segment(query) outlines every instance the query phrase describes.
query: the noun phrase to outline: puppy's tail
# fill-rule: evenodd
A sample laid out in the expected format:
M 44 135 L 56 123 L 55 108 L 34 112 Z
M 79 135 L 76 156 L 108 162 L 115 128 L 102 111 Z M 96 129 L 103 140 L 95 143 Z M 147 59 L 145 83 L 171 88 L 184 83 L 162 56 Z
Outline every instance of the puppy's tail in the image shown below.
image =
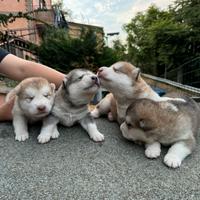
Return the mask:
M 20 89 L 20 84 L 13 89 L 6 95 L 5 102 L 9 102 L 11 99 L 15 98 L 18 93 Z

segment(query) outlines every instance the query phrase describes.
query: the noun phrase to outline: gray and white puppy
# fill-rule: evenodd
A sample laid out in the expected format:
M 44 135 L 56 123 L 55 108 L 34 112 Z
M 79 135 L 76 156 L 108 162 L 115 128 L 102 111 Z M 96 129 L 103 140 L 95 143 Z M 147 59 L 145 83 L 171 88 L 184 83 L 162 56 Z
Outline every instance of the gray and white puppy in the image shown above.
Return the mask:
M 42 144 L 48 142 L 51 138 L 55 138 L 59 136 L 59 132 L 57 130 L 57 126 L 56 126 L 59 122 L 65 126 L 70 127 L 76 123 L 80 123 L 83 128 L 87 131 L 91 139 L 97 142 L 104 141 L 104 135 L 99 132 L 93 119 L 88 109 L 88 105 L 93 97 L 99 89 L 99 81 L 96 75 L 89 70 L 81 69 L 75 69 L 68 73 L 63 81 L 63 83 L 58 90 L 56 94 L 54 105 L 52 111 L 52 115 L 46 119 L 46 127 L 40 135 L 39 140 Z
M 149 99 L 138 99 L 133 102 L 127 109 L 125 122 L 121 126 L 120 128 L 124 137 L 130 140 L 144 142 L 145 144 L 145 155 L 149 158 L 155 158 L 160 156 L 161 150 L 161 144 L 166 145 L 171 145 L 167 153 L 164 158 L 164 162 L 168 167 L 176 168 L 180 166 L 185 157 L 192 153 L 195 146 L 196 141 L 195 137 L 200 129 L 200 109 L 198 105 L 195 101 L 188 97 L 175 94 L 171 94 L 170 97 L 178 97 L 184 99 L 185 101 L 168 100 L 159 102 Z

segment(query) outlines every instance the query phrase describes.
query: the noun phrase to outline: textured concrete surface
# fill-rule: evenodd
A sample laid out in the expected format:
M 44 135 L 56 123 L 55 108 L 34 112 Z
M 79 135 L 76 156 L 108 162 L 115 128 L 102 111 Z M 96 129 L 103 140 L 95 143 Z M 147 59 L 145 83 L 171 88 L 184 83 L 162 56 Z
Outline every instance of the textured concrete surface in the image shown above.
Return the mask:
M 58 200 L 67 199 L 82 199 L 80 200 L 101 199 L 115 200 L 122 199 L 127 200 L 131 199 L 138 200 L 148 199 L 149 200 L 165 199 L 178 200 L 182 199 L 193 200 L 200 200 L 200 144 L 198 144 L 194 153 L 185 160 L 180 168 L 175 170 L 167 168 L 162 161 L 167 148 L 163 148 L 161 157 L 154 160 L 147 159 L 144 155 L 144 148 L 122 138 L 117 124 L 108 122 L 106 119 L 98 119 L 97 122 L 98 127 L 105 136 L 105 142 L 101 144 L 92 142 L 88 137 L 87 133 L 78 125 L 71 128 L 59 126 L 59 130 L 62 134 L 59 138 L 43 145 L 37 143 L 36 139 L 40 129 L 40 124 L 30 126 L 30 138 L 25 142 L 21 143 L 14 140 L 14 135 L 11 123 L 0 123 L 0 199 L 6 200 L 15 199 L 25 200 L 38 199 Z

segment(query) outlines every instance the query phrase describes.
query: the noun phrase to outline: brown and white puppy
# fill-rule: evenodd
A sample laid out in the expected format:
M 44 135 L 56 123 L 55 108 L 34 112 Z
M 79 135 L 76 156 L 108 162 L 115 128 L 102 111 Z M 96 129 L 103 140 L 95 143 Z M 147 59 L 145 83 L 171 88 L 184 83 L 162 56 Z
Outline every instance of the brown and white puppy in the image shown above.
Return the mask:
M 109 67 L 101 67 L 98 71 L 98 78 L 99 76 L 101 86 L 111 92 L 111 94 L 109 94 L 99 102 L 95 108 L 92 112 L 92 116 L 96 118 L 104 114 L 108 114 L 108 118 L 111 120 L 117 120 L 120 125 L 125 119 L 125 114 L 128 107 L 134 99 L 142 98 L 146 98 L 151 99 L 157 101 L 164 101 L 170 98 L 165 97 L 161 97 L 155 92 L 151 88 L 142 78 L 140 75 L 140 69 L 135 67 L 131 64 L 127 62 L 118 62 Z
M 38 77 L 32 77 L 34 78 L 29 78 L 25 79 L 21 82 L 12 90 L 8 93 L 6 97 L 6 101 L 7 101 L 12 98 L 16 98 L 15 99 L 14 105 L 12 110 L 13 118 L 13 123 L 15 134 L 15 139 L 19 141 L 24 141 L 29 138 L 28 127 L 28 123 L 31 122 L 35 122 L 41 120 L 43 120 L 50 112 L 52 108 L 54 100 L 55 94 L 55 84 L 51 83 L 49 83 L 46 79 Z
M 199 121 L 200 123 L 200 109 L 198 105 L 195 101 L 188 97 L 181 96 L 186 102 L 181 101 L 171 100 L 157 102 L 150 99 L 138 99 L 133 102 L 127 109 L 125 122 L 121 124 L 120 128 L 124 137 L 130 140 L 144 142 L 145 144 L 145 155 L 149 158 L 155 158 L 160 156 L 161 150 L 161 144 L 166 145 L 171 145 L 167 153 L 164 158 L 164 162 L 168 167 L 176 168 L 180 166 L 185 157 L 187 157 L 193 150 L 195 146 L 196 141 L 195 137 L 200 129 Z M 172 96 L 177 97 L 177 94 Z
M 61 123 L 65 126 L 69 127 L 79 122 L 81 126 L 86 130 L 90 137 L 94 141 L 99 142 L 104 140 L 104 135 L 99 132 L 96 126 L 95 122 L 91 116 L 88 109 L 88 105 L 93 97 L 99 89 L 99 81 L 96 75 L 89 70 L 81 69 L 75 69 L 68 73 L 63 81 L 63 83 L 60 87 L 56 93 L 55 101 L 53 106 L 51 115 L 45 120 L 45 124 L 47 124 L 46 129 L 41 133 L 38 140 L 42 143 L 48 142 L 52 136 L 53 132 L 55 138 L 55 130 L 57 130 L 57 123 Z M 56 131 L 58 133 L 56 137 L 60 136 L 59 135 L 58 131 Z

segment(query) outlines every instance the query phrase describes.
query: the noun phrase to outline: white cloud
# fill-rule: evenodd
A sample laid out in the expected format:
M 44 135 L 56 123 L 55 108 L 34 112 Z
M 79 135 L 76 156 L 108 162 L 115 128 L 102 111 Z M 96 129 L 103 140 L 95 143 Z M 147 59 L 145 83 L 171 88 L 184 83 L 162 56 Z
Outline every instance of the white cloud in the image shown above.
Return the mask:
M 112 0 L 102 0 L 100 3 L 99 1 L 94 4 L 94 7 L 98 10 L 96 11 L 103 12 L 108 12 L 112 11 L 112 7 L 118 3 L 120 3 L 121 0 L 114 0 L 116 1 Z
M 105 33 L 112 32 L 120 32 L 120 38 L 124 41 L 126 36 L 122 29 L 123 24 L 129 23 L 131 19 L 135 16 L 137 12 L 142 12 L 146 10 L 151 4 L 155 4 L 157 6 L 162 9 L 166 8 L 175 0 L 118 0 L 100 0 L 102 1 L 94 0 L 64 0 L 64 5 L 72 11 L 72 20 L 76 22 L 83 23 L 100 26 L 103 26 Z
M 104 12 L 105 10 L 105 8 L 102 3 L 98 2 L 94 4 L 94 6 L 98 12 Z
M 118 23 L 123 24 L 128 23 L 131 19 L 132 18 L 139 12 L 143 12 L 147 10 L 149 6 L 151 6 L 153 4 L 162 9 L 166 9 L 174 0 L 151 0 L 147 1 L 143 0 L 138 0 L 134 2 L 133 2 L 132 6 L 127 10 L 121 11 L 123 12 L 118 13 L 117 20 Z
M 134 2 L 133 2 L 132 6 L 127 10 L 125 10 L 121 12 L 120 11 L 116 17 L 116 20 L 118 24 L 121 24 L 121 27 L 125 24 L 129 23 L 132 18 L 139 12 L 143 12 L 147 10 L 149 6 L 151 6 L 153 4 L 162 9 L 166 9 L 168 6 L 174 2 L 174 0 L 151 0 L 147 1 L 143 0 L 138 0 Z M 126 34 L 124 31 L 121 36 L 121 40 L 124 42 L 126 38 Z

